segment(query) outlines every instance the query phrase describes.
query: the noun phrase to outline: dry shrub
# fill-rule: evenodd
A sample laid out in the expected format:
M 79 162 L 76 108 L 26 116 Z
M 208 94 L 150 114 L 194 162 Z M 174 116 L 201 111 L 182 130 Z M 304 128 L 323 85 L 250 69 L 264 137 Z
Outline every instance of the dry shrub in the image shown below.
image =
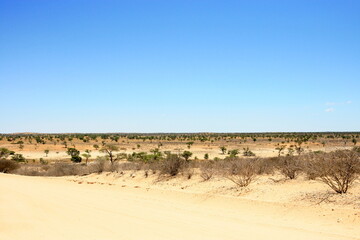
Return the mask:
M 279 171 L 287 178 L 291 179 L 295 179 L 302 169 L 301 161 L 300 161 L 299 157 L 295 156 L 288 156 L 284 157 L 279 157 L 278 166 Z
M 216 170 L 215 167 L 215 163 L 212 161 L 204 161 L 200 166 L 201 174 L 200 172 L 201 179 L 202 177 L 204 181 L 206 181 L 210 180 L 213 176 Z
M 65 176 L 78 175 L 82 175 L 87 174 L 86 168 L 81 165 L 77 164 L 69 163 L 57 163 L 53 165 L 52 165 L 46 173 L 47 176 Z
M 107 157 L 97 157 L 96 161 L 88 165 L 88 171 L 89 173 L 93 173 L 112 172 L 117 172 L 119 169 L 119 163 L 114 161 L 112 162 L 109 161 Z
M 92 172 L 101 173 L 105 171 L 106 169 L 106 160 L 104 159 L 98 159 L 91 165 L 92 171 Z
M 165 159 L 161 161 L 160 166 L 160 174 L 162 175 L 166 175 L 175 176 L 181 171 L 187 167 L 186 161 L 182 158 L 179 156 L 175 154 L 169 154 Z
M 224 177 L 230 180 L 235 183 L 238 187 L 245 187 L 247 186 L 255 179 L 257 171 L 256 165 L 253 159 L 242 159 L 234 158 L 230 160 L 225 160 L 223 165 L 224 167 Z
M 194 174 L 195 173 L 194 168 L 190 167 L 186 168 L 183 172 L 183 174 L 186 178 L 186 179 L 190 180 Z
M 35 165 L 31 166 L 23 165 L 21 167 L 17 169 L 14 173 L 19 175 L 30 176 L 44 176 L 47 170 L 43 170 L 41 166 Z
M 11 160 L 0 159 L 0 172 L 5 173 L 9 173 L 14 171 L 20 167 L 21 166 L 17 163 Z
M 356 151 L 344 150 L 340 150 L 325 154 L 313 154 L 308 162 L 308 168 L 312 168 L 313 174 L 326 184 L 337 193 L 341 194 L 346 193 L 358 176 L 360 169 L 360 155 Z
M 275 170 L 278 168 L 279 162 L 279 158 L 277 157 L 273 157 L 271 158 L 257 158 L 253 160 L 257 170 L 257 174 L 261 175 L 266 174 L 274 174 Z
M 121 162 L 123 163 L 119 163 L 118 168 L 121 170 L 126 171 L 130 170 L 131 171 L 138 171 L 144 168 L 145 170 L 147 164 L 144 164 L 140 162 Z

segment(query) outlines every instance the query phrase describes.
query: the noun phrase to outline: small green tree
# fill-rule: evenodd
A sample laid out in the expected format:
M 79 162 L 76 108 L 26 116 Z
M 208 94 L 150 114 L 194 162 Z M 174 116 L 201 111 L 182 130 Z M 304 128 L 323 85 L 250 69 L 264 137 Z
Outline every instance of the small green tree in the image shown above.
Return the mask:
M 225 155 L 227 148 L 225 146 L 221 146 L 220 149 L 223 155 L 224 153 Z
M 204 158 L 206 160 L 210 159 L 209 158 L 209 154 L 207 153 L 205 153 Z
M 46 157 L 48 157 L 49 151 L 47 148 L 45 151 L 44 149 L 44 153 L 46 154 Z
M 100 152 L 106 153 L 112 165 L 116 160 L 117 160 L 117 157 L 116 159 L 113 152 L 119 151 L 119 148 L 115 145 L 109 144 L 104 145 L 101 149 Z
M 99 145 L 95 144 L 93 146 L 97 151 L 99 149 Z
M 191 147 L 194 143 L 195 142 L 188 142 L 186 143 L 188 148 L 189 150 Z
M 9 155 L 13 155 L 14 153 L 15 152 L 8 150 L 10 149 L 4 148 L 0 148 L 0 159 L 6 159 Z
M 278 157 L 280 157 L 282 153 L 286 148 L 286 145 L 281 145 L 277 144 L 279 145 L 274 149 L 278 151 Z
M 80 151 L 76 150 L 78 149 L 72 148 L 68 148 L 67 153 L 67 154 L 71 156 L 71 161 L 76 162 L 74 163 L 79 163 L 83 160 L 82 159 L 79 155 L 80 155 Z
M 192 155 L 192 152 L 188 151 L 184 151 L 181 155 L 187 162 Z
M 84 151 L 86 152 L 81 155 L 86 159 L 86 166 L 88 164 L 88 160 L 91 156 L 90 152 L 92 151 L 87 149 Z

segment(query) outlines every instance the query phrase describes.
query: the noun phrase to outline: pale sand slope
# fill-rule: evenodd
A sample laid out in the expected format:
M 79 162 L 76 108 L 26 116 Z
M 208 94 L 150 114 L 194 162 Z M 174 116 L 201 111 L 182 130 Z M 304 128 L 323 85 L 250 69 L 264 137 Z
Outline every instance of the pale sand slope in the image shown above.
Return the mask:
M 72 239 L 76 240 L 87 239 L 205 239 L 300 239 L 308 240 L 317 239 L 360 239 L 359 230 L 356 226 L 337 224 L 325 218 L 320 217 L 310 209 L 306 209 L 294 206 L 290 208 L 280 204 L 262 202 L 243 199 L 217 196 L 210 197 L 207 195 L 167 190 L 126 187 L 119 185 L 79 184 L 67 180 L 63 178 L 52 178 L 30 177 L 0 174 L 0 239 L 4 240 L 29 239 Z

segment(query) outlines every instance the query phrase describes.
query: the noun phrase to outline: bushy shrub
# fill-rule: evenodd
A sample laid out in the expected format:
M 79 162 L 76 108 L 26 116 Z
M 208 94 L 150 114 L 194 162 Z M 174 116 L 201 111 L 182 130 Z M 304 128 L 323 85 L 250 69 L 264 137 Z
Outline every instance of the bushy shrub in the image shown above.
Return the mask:
M 126 156 L 123 158 L 126 158 L 128 161 L 133 162 L 138 161 L 136 162 L 150 163 L 161 160 L 163 156 L 163 154 L 156 149 L 152 150 L 151 149 L 152 154 L 149 154 L 145 152 L 137 152 L 139 153 L 133 152 L 133 153 Z
M 6 159 L 9 155 L 13 155 L 14 153 L 14 152 L 9 150 L 6 148 L 0 148 L 0 159 Z
M 80 155 L 80 151 L 76 150 L 78 149 L 72 148 L 68 148 L 67 153 L 67 154 L 71 156 L 71 161 L 75 163 L 79 163 L 83 160 L 82 159 L 79 155 Z
M 72 156 L 71 159 L 72 162 L 76 163 L 80 163 L 82 160 L 83 159 L 79 156 Z
M 244 156 L 248 157 L 255 156 L 255 152 L 254 154 L 247 146 L 247 148 L 243 148 L 243 152 L 244 150 L 243 155 Z
M 14 161 L 19 162 L 26 162 L 26 161 L 25 157 L 21 154 L 15 154 L 10 158 Z
M 19 164 L 11 160 L 0 159 L 0 172 L 5 173 L 9 173 L 19 168 L 20 167 Z

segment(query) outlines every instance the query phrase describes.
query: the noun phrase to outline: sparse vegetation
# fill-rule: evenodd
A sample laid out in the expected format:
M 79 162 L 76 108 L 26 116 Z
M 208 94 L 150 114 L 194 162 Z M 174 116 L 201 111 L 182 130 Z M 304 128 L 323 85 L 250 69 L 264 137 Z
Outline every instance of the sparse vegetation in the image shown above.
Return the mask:
M 309 164 L 309 168 L 313 169 L 313 174 L 326 184 L 333 190 L 337 193 L 341 194 L 346 193 L 358 176 L 360 172 L 360 158 L 359 154 L 355 151 L 346 150 L 342 151 L 338 151 L 322 154 L 316 154 L 312 155 Z
M 229 179 L 240 187 L 248 186 L 254 179 L 256 175 L 281 173 L 288 179 L 295 179 L 301 172 L 305 173 L 308 179 L 319 180 L 327 185 L 337 193 L 346 193 L 357 177 L 360 171 L 357 163 L 360 150 L 355 144 L 359 137 L 355 134 L 345 134 L 330 133 L 326 134 L 204 134 L 144 135 L 128 134 L 120 135 L 104 134 L 100 135 L 92 134 L 83 135 L 79 134 L 59 135 L 15 136 L 3 137 L 3 141 L 10 142 L 10 144 L 31 144 L 40 151 L 39 144 L 47 146 L 64 143 L 78 146 L 82 146 L 79 141 L 101 151 L 106 156 L 98 157 L 96 161 L 89 164 L 91 150 L 82 147 L 83 155 L 76 147 L 67 148 L 67 154 L 71 157 L 71 161 L 75 163 L 81 162 L 81 156 L 86 160 L 86 164 L 76 167 L 72 163 L 61 163 L 64 165 L 56 165 L 57 160 L 50 162 L 40 158 L 39 162 L 34 159 L 25 160 L 24 156 L 6 148 L 0 148 L 0 159 L 7 161 L 2 163 L 17 167 L 3 167 L 1 171 L 6 172 L 15 171 L 19 173 L 60 176 L 64 174 L 85 174 L 93 172 L 114 171 L 121 171 L 118 169 L 131 169 L 137 171 L 143 168 L 147 175 L 157 173 L 165 176 L 176 176 L 180 173 L 190 179 L 197 174 L 205 181 L 212 179 L 215 175 Z M 206 148 L 220 149 L 222 155 L 214 156 L 213 160 L 209 160 L 209 152 L 199 156 L 196 152 L 185 151 L 180 148 L 174 150 L 178 153 L 174 154 L 167 150 L 161 151 L 161 148 L 167 149 L 166 141 L 172 141 L 176 144 L 185 142 L 189 148 L 196 143 L 206 143 Z M 313 151 L 307 149 L 308 142 L 316 140 L 320 146 L 326 141 L 327 146 L 333 145 L 333 142 L 350 141 L 355 138 L 353 150 L 343 150 L 331 153 L 326 153 L 319 150 Z M 254 143 L 256 138 L 256 144 L 266 143 L 275 147 L 277 157 L 265 158 L 252 158 L 256 155 L 251 151 L 247 142 Z M 133 154 L 126 153 L 126 147 L 119 148 L 116 142 L 135 146 Z M 226 143 L 226 146 L 237 146 L 233 143 L 242 144 L 243 149 L 241 158 L 239 149 L 231 147 L 229 151 L 225 145 L 215 144 L 216 143 Z M 141 146 L 137 141 L 141 141 L 145 146 L 143 152 L 137 151 Z M 43 151 L 47 156 L 51 148 L 42 147 Z M 145 144 L 153 144 L 151 149 L 147 148 Z M 218 158 L 226 154 L 225 159 Z M 64 167 L 68 164 L 73 167 Z M 98 142 L 102 145 L 100 149 Z M 59 153 L 58 149 L 53 151 Z M 119 150 L 124 152 L 118 153 Z
M 231 160 L 226 162 L 225 161 L 224 167 L 225 171 L 224 176 L 228 179 L 235 183 L 238 187 L 245 187 L 249 185 L 255 178 L 257 171 L 255 167 L 255 165 L 253 161 L 249 159 L 243 159 L 235 158 Z

